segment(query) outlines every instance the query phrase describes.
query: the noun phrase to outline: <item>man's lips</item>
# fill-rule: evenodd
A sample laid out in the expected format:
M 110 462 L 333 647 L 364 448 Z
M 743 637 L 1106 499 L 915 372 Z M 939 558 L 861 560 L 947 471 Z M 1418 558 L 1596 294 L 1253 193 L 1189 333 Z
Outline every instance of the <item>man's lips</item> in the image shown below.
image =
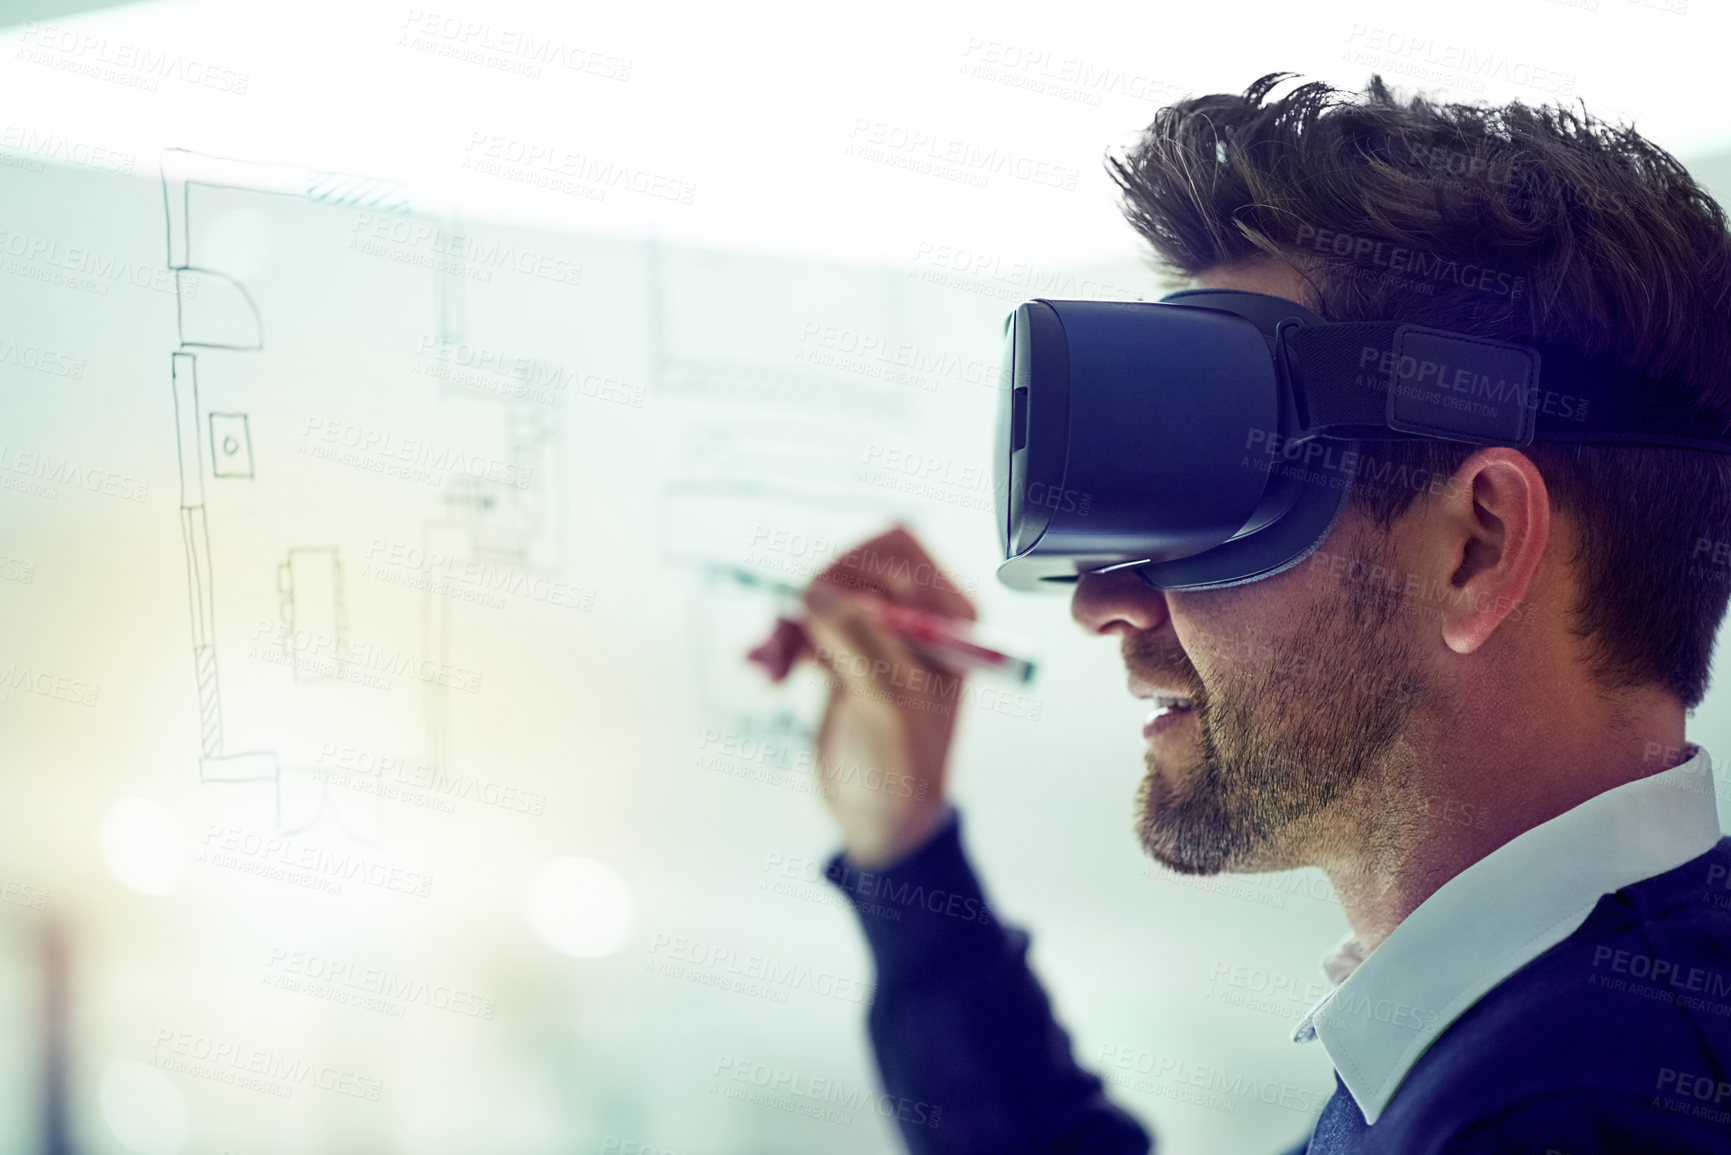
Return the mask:
M 1156 707 L 1144 723 L 1143 732 L 1145 738 L 1151 738 L 1178 724 L 1194 710 L 1195 698 L 1189 690 L 1156 685 L 1131 673 L 1128 683 L 1129 692 L 1138 699 L 1151 701 Z
M 1194 707 L 1156 709 L 1145 722 L 1142 732 L 1145 738 L 1149 739 L 1183 723 L 1184 719 L 1191 717 L 1194 713 Z
M 1142 700 L 1151 700 L 1162 705 L 1185 704 L 1194 704 L 1195 692 L 1187 686 L 1159 685 L 1142 679 L 1131 673 L 1127 685 L 1132 696 Z

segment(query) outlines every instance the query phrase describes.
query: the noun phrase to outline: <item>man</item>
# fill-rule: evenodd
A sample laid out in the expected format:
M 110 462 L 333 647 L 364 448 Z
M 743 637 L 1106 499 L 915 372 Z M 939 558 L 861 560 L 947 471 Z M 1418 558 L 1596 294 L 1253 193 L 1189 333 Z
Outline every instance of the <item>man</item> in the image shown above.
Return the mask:
M 1087 632 L 1119 638 L 1132 694 L 1156 700 L 1135 819 L 1145 852 L 1174 870 L 1197 874 L 1323 868 L 1353 931 L 1325 965 L 1337 987 L 1297 1026 L 1296 1039 L 1322 1042 L 1338 1083 L 1301 1152 L 1731 1152 L 1731 839 L 1721 839 L 1707 754 L 1684 742 L 1684 714 L 1701 702 L 1729 586 L 1713 555 L 1731 536 L 1731 457 L 1680 449 L 1534 443 L 1523 450 L 1432 440 L 1362 442 L 1347 510 L 1307 559 L 1275 575 L 1225 589 L 1163 592 L 1127 569 L 1081 576 L 1071 613 Z M 1396 319 L 1624 364 L 1684 388 L 1706 429 L 1731 426 L 1731 243 L 1721 211 L 1668 155 L 1635 135 L 1559 110 L 1398 104 L 1375 77 L 1358 103 L 1313 84 L 1272 100 L 1279 73 L 1234 96 L 1202 96 L 1161 111 L 1134 153 L 1113 165 L 1133 225 L 1192 286 L 1277 294 L 1335 321 Z M 859 762 L 912 778 L 916 791 L 868 790 L 857 775 L 825 781 L 845 842 L 829 873 L 857 908 L 879 972 L 869 1026 L 887 1091 L 943 1109 L 942 1126 L 902 1125 L 914 1152 L 1147 1152 L 1150 1138 L 1077 1064 L 1025 959 L 1027 936 L 992 919 L 942 789 L 957 700 L 951 679 L 906 677 L 936 669 L 883 627 L 860 590 L 965 620 L 975 611 L 955 589 L 906 578 L 930 557 L 902 528 L 864 544 L 869 568 L 839 563 L 813 582 L 804 629 L 833 687 L 818 739 L 825 767 Z M 946 902 L 888 909 L 880 898 L 911 885 Z

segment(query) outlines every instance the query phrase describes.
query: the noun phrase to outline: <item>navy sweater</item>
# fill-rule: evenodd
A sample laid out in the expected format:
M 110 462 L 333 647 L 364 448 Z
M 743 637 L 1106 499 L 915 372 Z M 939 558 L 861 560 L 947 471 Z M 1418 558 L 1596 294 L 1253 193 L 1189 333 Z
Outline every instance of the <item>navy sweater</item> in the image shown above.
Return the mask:
M 1731 837 L 1679 868 L 1603 896 L 1580 928 L 1494 988 L 1443 1033 L 1408 1074 L 1376 1125 L 1370 1127 L 1339 1080 L 1310 1137 L 1288 1155 L 1525 1153 L 1536 1154 L 1731 1152 Z M 916 1155 L 1005 1155 L 1017 1152 L 1142 1155 L 1154 1146 L 1138 1122 L 1106 1099 L 1100 1079 L 1077 1066 L 1044 992 L 1026 962 L 1028 935 L 998 922 L 960 846 L 959 817 L 907 859 L 884 872 L 861 872 L 836 855 L 827 875 L 853 902 L 876 962 L 877 985 L 868 1027 L 886 1093 L 911 1104 L 900 1125 L 909 1150 Z

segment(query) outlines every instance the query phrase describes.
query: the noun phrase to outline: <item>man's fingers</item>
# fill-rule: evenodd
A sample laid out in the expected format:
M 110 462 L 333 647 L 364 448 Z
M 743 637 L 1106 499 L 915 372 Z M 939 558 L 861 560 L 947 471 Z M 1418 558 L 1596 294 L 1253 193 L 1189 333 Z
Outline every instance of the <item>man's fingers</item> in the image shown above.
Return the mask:
M 778 619 L 769 637 L 748 653 L 748 659 L 763 667 L 772 681 L 782 681 L 803 654 L 809 651 L 809 638 L 799 622 L 784 617 Z
M 815 658 L 838 678 L 847 692 L 856 692 L 885 679 L 905 680 L 907 671 L 917 662 L 908 645 L 878 621 L 870 608 L 856 599 L 843 597 L 825 604 L 825 609 L 809 614 L 804 625 Z
M 810 615 L 804 625 L 816 659 L 829 670 L 841 693 L 853 693 L 898 709 L 931 710 L 937 705 L 952 706 L 963 675 L 923 656 L 915 645 L 891 630 L 871 607 L 854 598 L 830 603 L 827 611 Z
M 951 576 L 939 568 L 912 533 L 899 525 L 847 552 L 814 578 L 813 587 L 825 586 L 844 591 L 877 593 L 897 602 L 948 617 L 971 621 L 978 617 L 974 607 Z

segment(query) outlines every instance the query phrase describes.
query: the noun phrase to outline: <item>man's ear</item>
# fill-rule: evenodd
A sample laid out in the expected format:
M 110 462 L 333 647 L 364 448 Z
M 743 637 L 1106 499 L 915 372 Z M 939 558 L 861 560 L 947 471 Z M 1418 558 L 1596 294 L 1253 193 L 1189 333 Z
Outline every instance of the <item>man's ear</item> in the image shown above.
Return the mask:
M 1533 461 L 1515 449 L 1489 446 L 1475 452 L 1459 466 L 1441 496 L 1433 496 L 1426 520 L 1427 542 L 1423 548 L 1428 576 L 1439 583 L 1442 636 L 1454 652 L 1467 655 L 1478 649 L 1505 620 L 1522 621 L 1534 611 L 1525 600 L 1550 539 L 1550 504 L 1546 487 Z

